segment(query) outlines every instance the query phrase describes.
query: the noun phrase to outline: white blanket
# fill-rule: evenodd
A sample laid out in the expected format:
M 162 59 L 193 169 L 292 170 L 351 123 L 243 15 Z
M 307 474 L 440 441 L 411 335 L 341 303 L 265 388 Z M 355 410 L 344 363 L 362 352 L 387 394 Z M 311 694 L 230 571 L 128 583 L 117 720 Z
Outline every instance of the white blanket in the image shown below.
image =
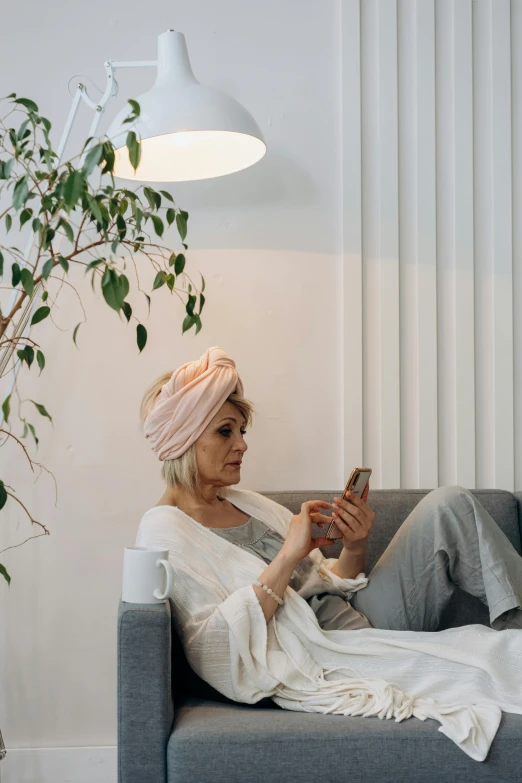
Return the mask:
M 411 716 L 424 720 L 431 717 L 441 723 L 440 730 L 477 762 L 485 759 L 500 722 L 501 711 L 522 714 L 522 630 L 499 631 L 477 624 L 436 632 L 417 632 L 371 629 L 322 631 L 308 602 L 289 586 L 284 595 L 284 605 L 277 608 L 268 625 L 251 582 L 268 567 L 262 559 L 215 534 L 174 506 L 158 506 L 144 513 L 137 533 L 136 546 L 167 548 L 176 575 L 171 596 L 175 623 L 182 640 L 187 659 L 194 671 L 224 696 L 241 703 L 254 703 L 266 697 L 288 710 L 395 719 L 398 723 Z M 286 538 L 292 512 L 257 492 L 228 488 L 226 497 L 239 509 L 260 519 Z M 361 583 L 341 578 L 330 570 L 337 559 L 324 557 L 318 548 L 311 553 L 327 589 L 349 596 Z

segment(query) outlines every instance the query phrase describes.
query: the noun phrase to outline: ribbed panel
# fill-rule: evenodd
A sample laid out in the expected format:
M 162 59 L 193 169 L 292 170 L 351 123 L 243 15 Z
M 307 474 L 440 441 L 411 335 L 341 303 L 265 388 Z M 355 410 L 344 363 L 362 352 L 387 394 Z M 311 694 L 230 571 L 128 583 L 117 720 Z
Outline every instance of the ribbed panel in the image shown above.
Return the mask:
M 522 0 L 345 0 L 342 5 L 343 72 L 344 246 L 344 392 L 345 474 L 356 465 L 372 466 L 374 488 L 425 488 L 458 483 L 470 488 L 495 487 L 512 491 L 522 488 L 522 401 L 521 396 L 522 286 Z

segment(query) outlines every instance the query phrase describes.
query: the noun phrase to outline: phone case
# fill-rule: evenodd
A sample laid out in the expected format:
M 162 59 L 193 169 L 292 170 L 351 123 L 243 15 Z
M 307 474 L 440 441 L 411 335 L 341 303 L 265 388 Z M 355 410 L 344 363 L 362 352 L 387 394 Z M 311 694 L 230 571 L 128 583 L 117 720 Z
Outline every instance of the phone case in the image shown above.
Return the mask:
M 342 497 L 344 498 L 347 491 L 352 491 L 356 496 L 360 497 L 364 491 L 371 475 L 373 469 L 367 468 L 354 468 L 346 484 Z M 332 519 L 325 536 L 328 540 L 334 540 L 342 537 L 342 533 Z

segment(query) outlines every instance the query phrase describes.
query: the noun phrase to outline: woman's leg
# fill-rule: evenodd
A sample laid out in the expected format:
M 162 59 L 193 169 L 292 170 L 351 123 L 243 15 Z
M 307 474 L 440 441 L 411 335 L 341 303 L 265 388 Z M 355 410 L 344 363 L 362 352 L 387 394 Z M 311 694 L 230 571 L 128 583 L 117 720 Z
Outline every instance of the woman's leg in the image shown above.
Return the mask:
M 491 626 L 497 629 L 522 627 L 522 558 L 490 515 L 469 490 L 457 485 L 438 488 L 424 496 L 401 526 L 370 574 L 368 586 L 355 594 L 349 603 L 366 616 L 374 628 L 421 631 L 437 631 L 441 615 L 457 586 L 479 599 L 488 606 Z

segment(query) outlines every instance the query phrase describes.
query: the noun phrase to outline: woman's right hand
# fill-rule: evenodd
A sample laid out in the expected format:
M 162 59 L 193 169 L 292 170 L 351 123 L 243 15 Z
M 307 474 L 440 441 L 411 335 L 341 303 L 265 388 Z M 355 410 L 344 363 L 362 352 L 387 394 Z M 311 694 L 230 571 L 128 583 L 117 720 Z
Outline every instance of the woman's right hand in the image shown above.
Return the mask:
M 323 536 L 312 538 L 312 523 L 322 526 L 327 525 L 332 521 L 330 517 L 320 513 L 319 509 L 331 508 L 333 504 L 319 500 L 310 500 L 302 503 L 300 513 L 292 517 L 286 539 L 281 551 L 285 552 L 297 563 L 316 548 L 335 544 L 334 540 L 327 539 Z

